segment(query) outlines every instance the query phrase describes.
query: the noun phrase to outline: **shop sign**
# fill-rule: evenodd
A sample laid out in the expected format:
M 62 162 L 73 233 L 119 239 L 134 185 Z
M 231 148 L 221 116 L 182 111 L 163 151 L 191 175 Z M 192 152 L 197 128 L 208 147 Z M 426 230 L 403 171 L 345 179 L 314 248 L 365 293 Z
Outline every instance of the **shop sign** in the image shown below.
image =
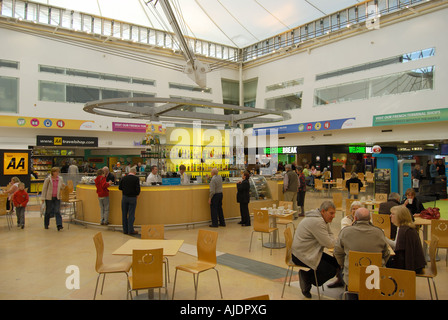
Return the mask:
M 268 148 L 264 148 L 264 154 L 296 154 L 297 152 L 297 147 L 280 147 L 272 148 L 266 147 Z
M 23 153 L 5 152 L 3 161 L 4 165 L 3 172 L 4 175 L 28 175 L 29 161 L 29 153 Z
M 341 129 L 354 128 L 356 118 L 344 118 L 346 119 L 327 120 L 287 125 L 262 128 L 253 129 L 253 136 L 267 135 L 274 134 L 270 131 L 274 131 L 278 134 L 298 133 L 318 131 L 337 130 Z
M 36 145 L 39 146 L 55 146 L 68 147 L 66 146 L 75 147 L 98 147 L 98 137 L 70 137 L 64 136 L 66 137 L 58 136 L 60 137 L 54 136 L 37 136 L 37 140 Z
M 395 125 L 402 124 L 420 123 L 442 121 L 448 121 L 448 108 L 441 109 L 437 109 L 417 111 L 384 115 L 373 116 L 373 126 Z

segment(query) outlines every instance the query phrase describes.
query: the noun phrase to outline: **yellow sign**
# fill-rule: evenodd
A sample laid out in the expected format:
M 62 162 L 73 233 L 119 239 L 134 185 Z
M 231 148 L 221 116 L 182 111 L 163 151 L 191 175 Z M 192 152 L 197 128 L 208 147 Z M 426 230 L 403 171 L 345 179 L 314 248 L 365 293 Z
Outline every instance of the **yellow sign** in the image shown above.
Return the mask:
M 8 153 L 4 153 L 4 167 L 3 174 L 6 175 L 26 175 L 28 174 L 29 162 L 29 154 L 27 153 L 18 153 L 6 152 Z
M 54 137 L 54 144 L 55 146 L 58 145 L 62 146 L 62 137 Z

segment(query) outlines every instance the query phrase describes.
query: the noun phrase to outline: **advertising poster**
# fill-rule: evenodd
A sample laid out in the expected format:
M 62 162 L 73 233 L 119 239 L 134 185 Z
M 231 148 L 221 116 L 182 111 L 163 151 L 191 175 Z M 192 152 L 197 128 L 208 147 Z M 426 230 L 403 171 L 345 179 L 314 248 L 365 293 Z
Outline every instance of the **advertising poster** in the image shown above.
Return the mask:
M 380 193 L 389 194 L 391 191 L 391 170 L 389 169 L 377 169 L 379 168 L 375 169 L 375 193 Z

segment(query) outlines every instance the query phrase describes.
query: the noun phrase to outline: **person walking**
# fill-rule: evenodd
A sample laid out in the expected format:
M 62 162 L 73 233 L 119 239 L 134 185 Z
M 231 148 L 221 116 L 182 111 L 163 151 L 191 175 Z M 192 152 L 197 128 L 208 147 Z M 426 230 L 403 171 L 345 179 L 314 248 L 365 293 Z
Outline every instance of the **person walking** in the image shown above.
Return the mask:
M 294 170 L 292 170 L 292 168 L 291 164 L 287 164 L 285 167 L 286 171 L 283 182 L 284 184 L 284 201 L 293 202 L 293 206 L 292 210 L 297 212 L 297 195 L 299 184 L 299 180 L 298 176 Z
M 108 187 L 114 183 L 112 181 L 106 182 L 106 175 L 104 170 L 100 169 L 97 172 L 97 176 L 95 180 L 96 191 L 98 195 L 100 209 L 101 217 L 101 225 L 109 225 L 108 219 L 109 215 L 109 192 Z
M 131 167 L 129 174 L 122 178 L 119 184 L 119 188 L 122 192 L 122 218 L 123 234 L 137 234 L 137 231 L 134 230 L 135 212 L 137 204 L 137 198 L 140 193 L 140 181 L 136 174 L 136 169 Z
M 250 201 L 250 185 L 249 180 L 250 176 L 249 172 L 245 171 L 242 175 L 242 180 L 236 184 L 237 188 L 237 201 L 240 205 L 241 222 L 240 220 L 239 224 L 243 226 L 250 226 L 251 223 L 248 206 Z
M 25 189 L 25 185 L 22 181 L 18 185 L 18 190 L 13 194 L 12 199 L 13 204 L 16 209 L 17 221 L 17 225 L 23 229 L 24 229 L 25 221 L 25 209 L 29 200 L 29 196 L 26 190 Z
M 301 207 L 301 213 L 299 214 L 295 213 L 294 216 L 295 220 L 299 216 L 303 217 L 305 214 L 304 206 L 306 190 L 306 178 L 303 172 L 302 166 L 298 166 L 296 169 L 299 179 L 299 184 L 297 196 L 297 207 Z
M 60 170 L 58 167 L 52 167 L 50 174 L 45 180 L 43 184 L 41 196 L 42 202 L 46 201 L 45 202 L 46 210 L 45 208 L 44 225 L 45 229 L 48 229 L 50 220 L 51 217 L 55 217 L 56 221 L 57 229 L 59 231 L 63 229 L 62 218 L 60 212 L 60 208 L 61 190 L 66 186 L 63 181 L 62 177 L 59 176 Z
M 208 203 L 210 204 L 211 216 L 212 223 L 209 227 L 217 228 L 219 222 L 219 226 L 225 227 L 226 225 L 224 218 L 222 206 L 223 192 L 222 184 L 222 180 L 221 176 L 219 176 L 217 168 L 213 168 L 211 171 L 212 178 L 210 182 L 210 190 Z

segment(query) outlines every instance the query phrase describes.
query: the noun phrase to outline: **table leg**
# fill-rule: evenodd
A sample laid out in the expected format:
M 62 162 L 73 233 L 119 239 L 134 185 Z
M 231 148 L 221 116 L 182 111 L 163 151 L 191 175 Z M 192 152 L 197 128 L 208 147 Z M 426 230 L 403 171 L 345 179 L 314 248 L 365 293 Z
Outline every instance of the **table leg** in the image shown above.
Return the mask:
M 267 248 L 278 249 L 286 247 L 286 244 L 277 241 L 278 237 L 278 229 L 271 233 L 273 238 L 271 242 L 266 242 L 262 245 Z M 272 218 L 271 216 L 272 222 L 272 227 L 276 228 L 277 226 L 276 218 L 274 215 Z

